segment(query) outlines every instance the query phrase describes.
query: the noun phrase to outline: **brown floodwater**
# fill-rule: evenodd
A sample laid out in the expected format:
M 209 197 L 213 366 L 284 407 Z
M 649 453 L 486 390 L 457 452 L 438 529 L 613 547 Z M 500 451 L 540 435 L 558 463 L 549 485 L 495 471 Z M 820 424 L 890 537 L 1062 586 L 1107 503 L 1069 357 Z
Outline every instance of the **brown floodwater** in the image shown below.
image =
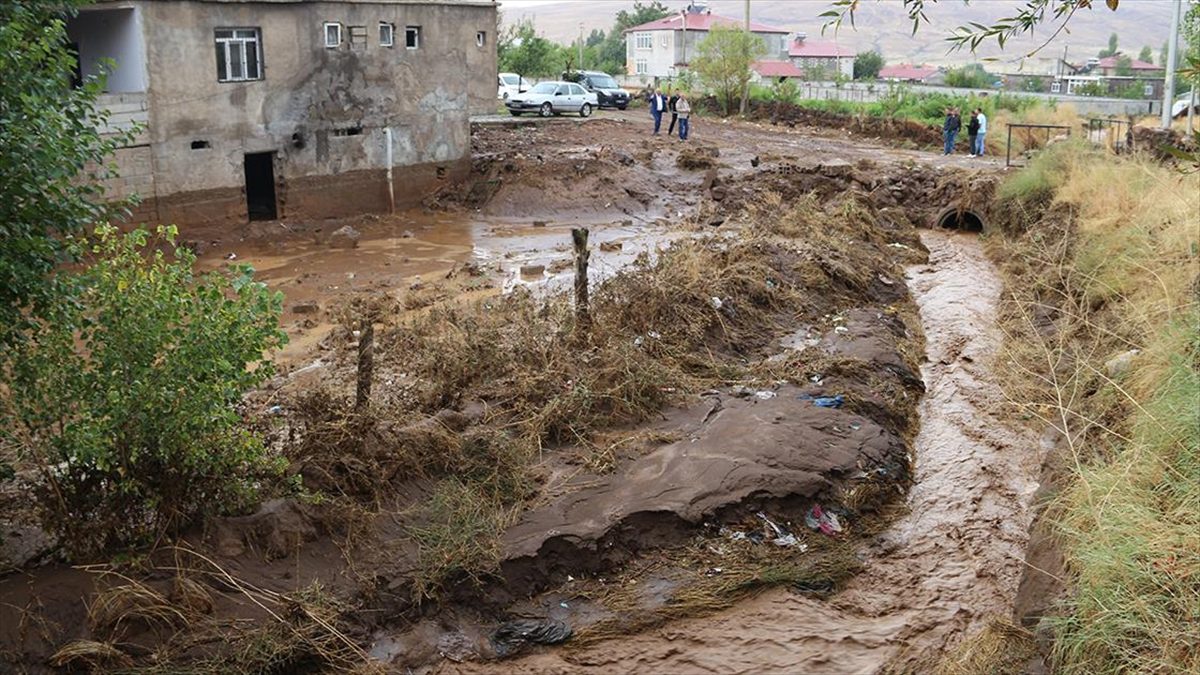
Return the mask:
M 182 238 L 206 242 L 198 263 L 201 269 L 214 269 L 230 262 L 251 264 L 257 279 L 284 293 L 283 325 L 291 340 L 278 359 L 287 365 L 311 360 L 315 348 L 333 327 L 338 308 L 355 297 L 385 293 L 399 299 L 418 288 L 443 285 L 450 297 L 473 297 L 484 288 L 503 293 L 522 286 L 537 290 L 565 288 L 574 276 L 571 227 L 587 227 L 590 231 L 590 280 L 595 284 L 631 263 L 643 252 L 651 256 L 682 233 L 669 231 L 647 219 L 549 218 L 500 219 L 466 211 L 449 213 L 415 210 L 388 216 L 374 216 L 316 224 L 276 222 L 256 224 L 233 236 L 224 231 L 217 240 L 203 231 L 181 232 Z M 331 246 L 330 234 L 348 224 L 360 233 L 356 248 Z M 454 268 L 472 263 L 482 276 L 459 275 L 452 281 L 446 277 Z M 318 311 L 304 309 L 313 302 L 319 306 Z
M 928 391 L 920 405 L 921 429 L 914 443 L 914 483 L 906 501 L 908 511 L 861 553 L 865 568 L 843 591 L 826 601 L 775 588 L 716 615 L 675 622 L 657 630 L 613 640 L 581 650 L 549 649 L 517 660 L 487 664 L 442 664 L 444 672 L 568 673 L 656 672 L 665 673 L 872 673 L 889 666 L 911 667 L 946 650 L 996 616 L 1009 617 L 1020 578 L 1043 448 L 1033 433 L 1013 426 L 1005 412 L 1004 398 L 993 374 L 993 362 L 1001 337 L 995 321 L 1002 284 L 976 236 L 942 231 L 922 231 L 922 239 L 930 251 L 929 263 L 909 268 L 906 279 L 919 307 L 927 342 L 927 360 L 921 371 Z

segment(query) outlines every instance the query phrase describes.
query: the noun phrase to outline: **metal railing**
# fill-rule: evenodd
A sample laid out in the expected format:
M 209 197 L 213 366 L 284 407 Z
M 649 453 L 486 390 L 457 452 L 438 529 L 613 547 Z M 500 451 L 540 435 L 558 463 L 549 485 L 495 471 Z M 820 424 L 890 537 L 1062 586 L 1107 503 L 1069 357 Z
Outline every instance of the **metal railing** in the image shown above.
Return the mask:
M 1064 132 L 1067 137 L 1071 136 L 1072 127 L 1064 125 L 1032 124 L 1008 124 L 1006 155 L 1006 167 L 1022 165 L 1013 163 L 1013 138 L 1014 130 L 1018 131 L 1018 140 L 1022 146 L 1021 155 L 1034 150 L 1046 147 L 1055 136 L 1064 135 L 1056 132 Z
M 1090 142 L 1098 145 L 1102 145 L 1111 151 L 1119 154 L 1126 151 L 1132 147 L 1132 126 L 1130 121 L 1116 118 L 1088 118 L 1087 123 L 1087 137 Z

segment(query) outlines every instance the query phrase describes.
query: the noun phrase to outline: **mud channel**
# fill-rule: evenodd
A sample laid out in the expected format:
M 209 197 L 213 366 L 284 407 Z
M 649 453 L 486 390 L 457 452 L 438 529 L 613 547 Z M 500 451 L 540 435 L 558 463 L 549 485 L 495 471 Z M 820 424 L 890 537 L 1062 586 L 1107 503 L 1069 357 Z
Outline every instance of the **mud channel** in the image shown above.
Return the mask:
M 441 672 L 569 673 L 576 672 L 767 673 L 857 673 L 928 668 L 953 644 L 978 630 L 992 617 L 1010 617 L 1021 576 L 1040 464 L 1039 439 L 1006 419 L 1002 394 L 990 369 L 1001 337 L 994 321 L 1002 284 L 975 235 L 925 229 L 921 239 L 930 251 L 929 262 L 908 268 L 907 281 L 920 310 L 929 359 L 921 369 L 927 392 L 919 406 L 921 429 L 914 444 L 914 481 L 906 501 L 907 512 L 861 553 L 865 569 L 832 599 L 820 600 L 785 589 L 773 589 L 714 616 L 684 620 L 646 634 L 615 640 L 574 652 L 551 651 L 496 665 L 447 665 Z
M 993 617 L 1010 617 L 1020 580 L 1041 459 L 1038 438 L 1012 424 L 991 368 L 1000 338 L 995 322 L 1001 284 L 976 235 L 939 229 L 967 211 L 981 223 L 996 168 L 825 130 L 758 124 L 713 124 L 692 147 L 646 138 L 637 118 L 627 114 L 613 121 L 475 130 L 475 182 L 414 212 L 316 223 L 260 223 L 239 232 L 184 232 L 208 267 L 232 260 L 254 264 L 260 278 L 286 294 L 284 324 L 291 338 L 278 379 L 247 405 L 274 426 L 285 446 L 321 427 L 301 420 L 304 397 L 319 387 L 335 400 L 353 390 L 358 331 L 352 330 L 355 302 L 382 300 L 397 319 L 382 332 L 376 358 L 377 406 L 403 409 L 339 440 L 316 474 L 297 459 L 306 486 L 360 499 L 349 519 L 288 499 L 272 500 L 256 514 L 223 519 L 186 539 L 218 573 L 204 625 L 272 625 L 261 602 L 317 587 L 342 602 L 335 661 L 317 638 L 289 648 L 294 668 L 345 666 L 361 656 L 391 672 L 572 673 L 576 672 L 837 673 L 926 668 Z M 414 453 L 436 462 L 438 448 L 464 451 L 466 440 L 504 438 L 526 421 L 505 411 L 512 382 L 465 379 L 465 389 L 424 404 L 413 348 L 514 334 L 500 308 L 551 295 L 570 281 L 570 227 L 590 227 L 597 318 L 617 327 L 595 354 L 645 369 L 653 349 L 683 363 L 704 363 L 708 386 L 680 397 L 675 386 L 646 387 L 655 412 L 599 431 L 637 442 L 594 465 L 601 432 L 540 436 L 533 491 L 499 535 L 496 565 L 483 577 L 449 576 L 437 602 L 412 592 L 421 553 L 404 521 L 454 475 L 402 464 Z M 56 627 L 40 632 L 0 629 L 1 657 L 34 673 L 65 640 L 94 637 L 86 607 L 99 589 L 94 573 L 60 563 L 0 578 L 0 623 L 44 611 Z M 495 637 L 515 619 L 572 627 L 577 637 L 559 646 L 530 646 L 518 655 L 501 654 Z M 753 576 L 700 612 L 672 613 L 677 598 L 748 565 L 789 572 L 775 582 Z M 603 362 L 571 367 L 550 361 L 542 389 L 568 393 Z M 150 624 L 120 634 L 129 653 L 188 640 Z M 155 562 L 143 583 L 167 592 L 180 568 Z M 694 336 L 673 335 L 656 311 L 698 322 Z M 434 312 L 450 323 L 425 336 L 407 320 Z M 553 333 L 550 308 L 512 316 Z M 229 658 L 219 647 L 172 653 L 171 658 Z M 553 343 L 552 335 L 517 335 L 517 345 Z M 683 262 L 684 274 L 656 268 L 659 257 Z M 649 302 L 666 278 L 677 295 Z M 353 417 L 321 420 L 342 435 Z M 493 299 L 473 315 L 458 303 Z M 213 573 L 198 563 L 195 579 Z M 615 291 L 602 282 L 623 276 Z

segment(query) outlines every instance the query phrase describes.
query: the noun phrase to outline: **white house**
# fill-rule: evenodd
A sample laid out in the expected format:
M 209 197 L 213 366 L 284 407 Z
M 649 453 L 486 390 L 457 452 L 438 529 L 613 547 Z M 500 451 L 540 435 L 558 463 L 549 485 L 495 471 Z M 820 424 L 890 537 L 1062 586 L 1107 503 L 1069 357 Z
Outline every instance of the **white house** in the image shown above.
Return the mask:
M 664 18 L 627 29 L 626 34 L 627 50 L 626 71 L 628 75 L 652 78 L 672 77 L 687 69 L 689 62 L 698 52 L 698 47 L 713 26 L 722 25 L 738 28 L 744 27 L 744 22 L 736 19 L 715 15 L 702 3 L 692 2 L 685 10 Z M 750 31 L 763 40 L 767 48 L 765 59 L 785 61 L 788 57 L 788 29 L 751 22 Z

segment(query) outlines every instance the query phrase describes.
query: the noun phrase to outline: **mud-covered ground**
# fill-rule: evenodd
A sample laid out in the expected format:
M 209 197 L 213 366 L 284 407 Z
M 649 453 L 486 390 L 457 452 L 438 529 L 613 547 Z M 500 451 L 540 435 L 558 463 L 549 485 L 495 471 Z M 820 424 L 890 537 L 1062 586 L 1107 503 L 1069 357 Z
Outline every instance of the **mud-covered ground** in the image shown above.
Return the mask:
M 1035 442 L 1004 424 L 989 372 L 997 282 L 972 236 L 919 231 L 952 206 L 985 214 L 996 163 L 912 149 L 891 147 L 853 130 L 805 127 L 803 119 L 744 123 L 697 120 L 689 143 L 650 135 L 642 115 L 628 113 L 593 120 L 477 127 L 473 134 L 475 176 L 413 212 L 310 223 L 257 223 L 238 231 L 183 231 L 207 267 L 237 258 L 286 295 L 284 324 L 291 338 L 278 378 L 247 401 L 247 411 L 304 480 L 305 495 L 280 495 L 254 514 L 214 520 L 174 545 L 118 565 L 32 567 L 0 578 L 0 659 L 19 671 L 41 672 L 49 665 L 289 672 L 347 669 L 551 672 L 609 669 L 663 672 L 865 671 L 930 662 L 990 618 L 1011 612 L 1038 460 Z M 593 328 L 583 334 L 566 298 L 573 276 L 570 230 L 590 228 Z M 375 391 L 368 414 L 349 410 L 365 319 L 375 326 Z M 13 522 L 5 547 L 29 559 L 49 559 L 33 527 Z

